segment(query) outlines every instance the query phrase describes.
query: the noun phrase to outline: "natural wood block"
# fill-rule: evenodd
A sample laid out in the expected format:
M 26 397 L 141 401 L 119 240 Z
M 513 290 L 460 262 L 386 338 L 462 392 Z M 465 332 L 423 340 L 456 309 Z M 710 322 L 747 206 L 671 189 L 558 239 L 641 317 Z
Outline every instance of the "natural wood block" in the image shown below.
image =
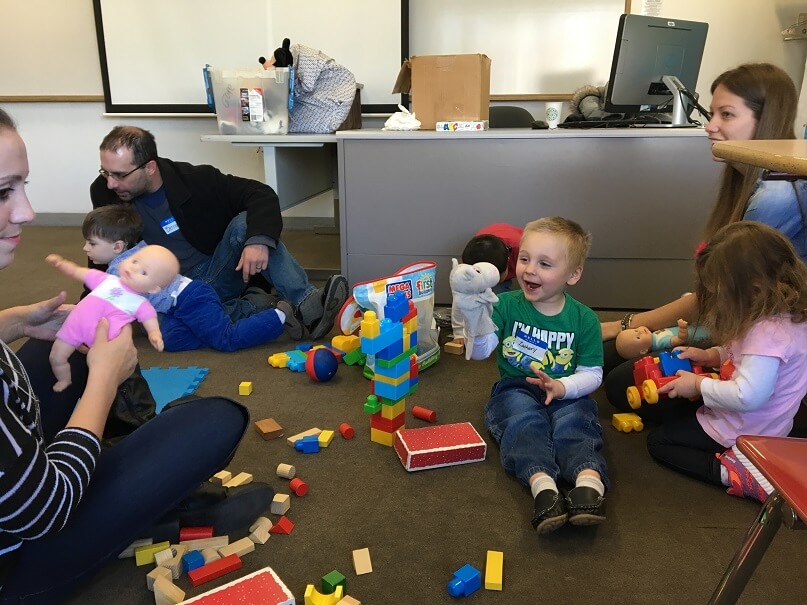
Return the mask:
M 169 580 L 163 577 L 158 577 L 155 581 L 153 586 L 155 599 L 155 605 L 177 605 L 183 601 L 186 594 Z
M 222 470 L 212 476 L 209 480 L 211 483 L 215 483 L 221 485 L 228 481 L 232 478 L 231 472 L 226 470 Z
M 369 548 L 363 548 L 352 551 L 354 568 L 357 575 L 367 574 L 372 572 L 372 565 L 369 550 Z
M 290 494 L 275 494 L 270 509 L 271 513 L 277 515 L 285 515 L 289 511 L 290 507 Z
M 235 487 L 251 483 L 253 479 L 253 475 L 249 473 L 245 472 L 240 473 L 223 484 L 224 487 Z
M 256 430 L 264 440 L 272 440 L 283 436 L 284 432 L 283 428 L 272 418 L 268 418 L 259 420 L 254 423 Z
M 170 581 L 172 579 L 172 575 L 171 570 L 165 567 L 161 566 L 157 566 L 146 575 L 147 587 L 149 591 L 154 591 L 154 583 L 157 578 L 162 577 Z
M 312 428 L 308 430 L 297 434 L 287 438 L 287 444 L 294 447 L 296 441 L 306 436 L 315 435 L 319 435 L 322 431 L 318 428 Z
M 465 350 L 463 345 L 458 343 L 450 342 L 446 342 L 443 348 L 444 352 L 448 354 L 459 355 L 464 355 Z
M 293 479 L 296 473 L 296 468 L 292 465 L 282 463 L 278 465 L 276 471 L 277 476 L 289 479 Z
M 248 537 L 238 540 L 226 546 L 219 548 L 218 551 L 222 558 L 225 558 L 235 553 L 240 558 L 249 553 L 253 552 L 255 549 L 255 543 Z

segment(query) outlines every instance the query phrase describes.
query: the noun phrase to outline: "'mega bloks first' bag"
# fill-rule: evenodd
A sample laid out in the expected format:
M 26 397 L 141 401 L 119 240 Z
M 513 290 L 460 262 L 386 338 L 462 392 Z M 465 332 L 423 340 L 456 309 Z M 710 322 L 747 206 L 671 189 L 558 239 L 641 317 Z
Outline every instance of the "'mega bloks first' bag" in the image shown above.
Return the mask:
M 437 331 L 434 325 L 434 288 L 436 276 L 436 262 L 424 261 L 405 266 L 390 276 L 354 285 L 352 296 L 347 301 L 340 312 L 338 323 L 343 334 L 348 335 L 358 332 L 364 311 L 370 310 L 375 311 L 379 319 L 383 319 L 387 296 L 393 292 L 403 292 L 415 305 L 418 315 L 418 362 L 419 370 L 424 370 L 438 361 L 440 356 L 440 349 L 437 339 Z

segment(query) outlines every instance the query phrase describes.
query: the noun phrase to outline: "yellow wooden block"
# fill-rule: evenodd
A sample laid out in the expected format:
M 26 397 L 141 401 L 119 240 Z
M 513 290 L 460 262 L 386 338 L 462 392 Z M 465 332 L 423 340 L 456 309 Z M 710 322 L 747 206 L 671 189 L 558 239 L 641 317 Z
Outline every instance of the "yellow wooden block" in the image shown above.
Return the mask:
M 251 394 L 253 390 L 253 386 L 252 382 L 245 381 L 239 384 L 239 395 L 243 396 L 247 396 Z
M 315 589 L 314 585 L 310 584 L 305 587 L 304 600 L 305 605 L 335 605 L 343 598 L 343 585 L 338 585 L 335 592 L 330 594 L 322 594 Z
M 137 567 L 138 566 L 146 565 L 154 562 L 154 556 L 156 553 L 164 550 L 170 548 L 170 541 L 166 541 L 155 544 L 141 546 L 135 549 L 134 554 Z
M 328 447 L 332 441 L 334 437 L 334 431 L 330 430 L 324 430 L 318 435 L 319 446 L 322 448 Z
M 485 583 L 485 589 L 490 590 L 495 590 L 499 591 L 503 590 L 503 551 L 488 550 L 486 558 Z
M 280 352 L 270 355 L 267 360 L 268 364 L 273 367 L 280 368 L 286 368 L 290 357 L 288 354 Z
M 382 418 L 386 419 L 391 420 L 396 418 L 405 412 L 405 398 L 400 400 L 393 405 L 387 405 L 382 402 L 381 411 Z
M 390 447 L 394 446 L 393 445 L 394 439 L 394 433 L 387 432 L 371 427 L 371 441 Z

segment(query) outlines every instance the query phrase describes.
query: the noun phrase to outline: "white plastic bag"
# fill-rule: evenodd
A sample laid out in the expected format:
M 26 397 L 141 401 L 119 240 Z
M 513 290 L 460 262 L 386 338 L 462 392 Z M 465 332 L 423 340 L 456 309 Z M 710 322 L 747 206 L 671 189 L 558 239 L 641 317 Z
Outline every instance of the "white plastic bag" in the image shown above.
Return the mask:
M 410 113 L 406 108 L 399 104 L 398 107 L 401 111 L 395 113 L 387 119 L 382 130 L 406 131 L 417 130 L 420 130 L 421 123 L 416 117 L 414 113 Z

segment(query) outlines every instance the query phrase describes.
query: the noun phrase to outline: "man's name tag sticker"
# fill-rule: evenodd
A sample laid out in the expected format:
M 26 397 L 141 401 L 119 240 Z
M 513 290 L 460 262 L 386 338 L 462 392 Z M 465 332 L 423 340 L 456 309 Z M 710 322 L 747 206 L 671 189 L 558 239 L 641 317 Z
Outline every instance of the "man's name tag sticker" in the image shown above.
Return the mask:
M 173 216 L 171 216 L 159 222 L 165 234 L 169 235 L 179 230 L 179 228 Z

